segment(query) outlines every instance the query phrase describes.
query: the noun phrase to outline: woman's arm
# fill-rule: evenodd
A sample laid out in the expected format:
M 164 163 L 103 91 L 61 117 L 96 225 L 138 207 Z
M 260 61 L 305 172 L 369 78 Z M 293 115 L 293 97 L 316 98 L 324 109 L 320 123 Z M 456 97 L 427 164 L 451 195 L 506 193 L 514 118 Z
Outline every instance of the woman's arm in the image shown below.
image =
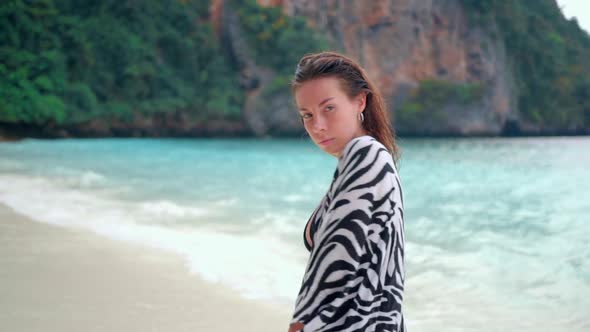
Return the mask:
M 310 331 L 316 331 L 319 327 L 346 315 L 348 309 L 353 309 L 355 305 L 356 290 L 362 279 L 357 273 L 364 254 L 367 234 L 374 225 L 370 225 L 371 215 L 367 212 L 370 202 L 363 199 L 354 200 L 343 198 L 332 203 L 339 206 L 325 216 L 330 220 L 324 220 L 318 232 L 297 301 L 294 317 L 292 323 L 300 323 L 300 329 L 304 323 Z
M 364 310 L 359 303 L 358 291 L 362 283 L 368 279 L 366 265 L 370 264 L 371 258 L 366 248 L 369 237 L 379 242 L 379 235 L 383 229 L 383 223 L 379 221 L 381 214 L 373 215 L 376 208 L 380 209 L 391 202 L 390 197 L 394 183 L 391 156 L 380 145 L 373 142 L 363 142 L 364 144 L 358 144 L 339 168 L 343 170 L 334 183 L 333 198 L 316 233 L 314 245 L 305 273 L 297 301 L 290 331 L 297 331 L 297 327 L 303 331 L 320 331 L 324 328 L 343 330 L 352 325 L 363 315 L 356 310 Z

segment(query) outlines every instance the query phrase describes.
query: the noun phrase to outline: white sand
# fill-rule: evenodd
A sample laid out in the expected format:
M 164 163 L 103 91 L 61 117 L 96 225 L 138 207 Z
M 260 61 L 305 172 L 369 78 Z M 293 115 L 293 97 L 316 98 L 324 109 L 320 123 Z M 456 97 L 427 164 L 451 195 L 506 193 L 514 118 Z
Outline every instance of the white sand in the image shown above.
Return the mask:
M 289 309 L 243 299 L 230 290 L 207 283 L 186 269 L 181 257 L 153 249 L 107 239 L 94 234 L 40 223 L 19 215 L 9 208 L 0 204 L 0 331 L 139 331 L 143 332 L 154 331 L 287 331 L 290 315 Z

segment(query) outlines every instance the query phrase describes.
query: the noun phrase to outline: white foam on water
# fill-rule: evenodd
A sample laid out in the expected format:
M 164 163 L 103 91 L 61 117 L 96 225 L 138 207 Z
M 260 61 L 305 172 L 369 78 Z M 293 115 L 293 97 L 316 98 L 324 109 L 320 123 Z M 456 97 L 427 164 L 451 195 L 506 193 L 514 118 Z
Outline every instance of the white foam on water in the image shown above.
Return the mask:
M 175 218 L 179 218 L 202 217 L 210 214 L 210 211 L 202 208 L 190 207 L 180 205 L 168 200 L 159 200 L 140 203 L 140 208 L 147 214 L 162 221 L 171 220 Z
M 292 194 L 291 195 L 287 195 L 283 197 L 283 200 L 286 202 L 292 203 L 305 201 L 309 199 L 310 198 L 302 195 L 298 195 Z
M 61 166 L 57 166 L 49 171 L 53 176 L 51 180 L 57 182 L 58 180 L 69 187 L 80 188 L 94 188 L 108 186 L 109 184 L 107 177 L 104 175 L 92 170 L 82 169 L 75 169 Z
M 10 159 L 0 159 L 0 171 L 6 172 L 15 171 L 19 170 L 23 168 L 23 163 L 19 161 Z
M 289 237 L 293 236 L 293 234 L 299 234 L 303 232 L 303 227 L 299 227 L 298 221 L 299 223 L 301 221 L 301 217 L 293 210 L 285 210 L 280 213 L 278 212 L 266 212 L 260 216 L 252 219 L 252 224 L 258 229 L 260 233 L 266 236 L 270 234 L 280 234 Z
M 69 188 L 62 183 L 43 178 L 18 175 L 0 175 L 0 201 L 21 213 L 35 220 L 64 227 L 85 229 L 113 239 L 135 243 L 176 253 L 185 257 L 189 270 L 210 282 L 230 287 L 245 297 L 291 306 L 298 292 L 305 265 L 306 253 L 300 246 L 292 246 L 285 242 L 270 228 L 261 227 L 256 232 L 242 232 L 238 234 L 227 234 L 207 226 L 199 227 L 198 220 L 214 213 L 205 208 L 185 206 L 166 200 L 143 202 L 125 202 L 110 197 L 103 191 L 98 192 Z M 192 224 L 180 223 L 169 226 L 163 219 L 178 220 L 192 220 Z
M 227 199 L 223 199 L 212 202 L 212 204 L 217 206 L 226 207 L 235 206 L 239 201 L 239 199 L 237 198 L 229 198 Z
M 585 309 L 579 306 L 583 304 L 581 296 L 577 298 L 563 293 L 570 301 L 562 301 L 557 295 L 568 288 L 565 280 L 552 278 L 552 273 L 546 267 L 520 259 L 516 253 L 501 256 L 492 246 L 487 246 L 479 251 L 461 253 L 445 250 L 438 247 L 407 242 L 406 247 L 408 269 L 406 277 L 404 308 L 405 312 L 410 312 L 411 316 L 407 317 L 409 330 L 422 332 L 440 329 L 440 326 L 453 326 L 452 331 L 494 331 L 498 330 L 519 331 L 584 331 Z M 535 279 L 542 281 L 545 276 L 552 280 L 544 284 L 534 285 Z M 503 271 L 497 271 L 498 264 L 493 260 L 501 261 L 504 267 Z M 527 266 L 527 272 L 523 274 L 522 263 Z
M 430 331 L 443 322 L 459 322 L 456 331 L 480 330 L 492 318 L 497 318 L 489 331 L 497 330 L 540 331 L 584 331 L 583 326 L 588 323 L 587 316 L 588 301 L 587 297 L 588 285 L 583 279 L 575 276 L 575 270 L 564 263 L 565 259 L 577 260 L 583 269 L 584 254 L 570 255 L 562 247 L 558 252 L 560 234 L 525 246 L 519 238 L 488 230 L 478 232 L 471 250 L 458 250 L 454 247 L 433 245 L 423 241 L 417 243 L 412 240 L 406 242 L 407 281 L 406 286 L 406 310 L 414 314 L 410 325 L 417 331 Z M 543 321 L 540 317 L 552 317 Z M 538 328 L 542 322 L 544 328 Z M 422 234 L 422 229 L 415 228 Z

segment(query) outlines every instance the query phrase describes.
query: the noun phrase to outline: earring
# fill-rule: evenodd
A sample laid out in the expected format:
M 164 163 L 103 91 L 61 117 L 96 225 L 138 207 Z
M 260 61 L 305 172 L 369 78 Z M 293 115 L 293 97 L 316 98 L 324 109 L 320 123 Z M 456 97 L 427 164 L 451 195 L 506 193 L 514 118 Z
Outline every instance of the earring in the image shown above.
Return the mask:
M 364 116 L 363 112 L 360 112 L 359 115 L 359 117 L 358 117 L 362 124 L 363 121 L 364 123 Z

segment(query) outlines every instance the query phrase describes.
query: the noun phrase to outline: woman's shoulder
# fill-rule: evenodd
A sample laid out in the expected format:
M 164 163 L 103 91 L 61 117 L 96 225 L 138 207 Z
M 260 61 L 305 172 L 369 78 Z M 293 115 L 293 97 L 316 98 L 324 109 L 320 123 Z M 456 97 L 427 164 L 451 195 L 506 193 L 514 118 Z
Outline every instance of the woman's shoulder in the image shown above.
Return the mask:
M 340 158 L 340 162 L 347 163 L 357 158 L 372 156 L 376 157 L 376 160 L 387 163 L 394 163 L 391 155 L 385 146 L 375 138 L 369 135 L 362 135 L 364 136 L 359 136 L 352 139 L 347 143 Z
M 336 181 L 336 187 L 340 191 L 346 192 L 347 188 L 361 189 L 370 191 L 374 194 L 384 195 L 392 192 L 394 187 L 400 186 L 396 167 L 391 154 L 387 148 L 375 138 L 371 136 L 366 135 L 354 138 L 348 143 L 339 163 L 335 177 Z
M 393 173 L 397 173 L 396 167 L 391 154 L 385 146 L 372 136 L 364 135 L 352 139 L 348 142 L 338 162 L 338 167 L 333 178 L 359 170 L 366 172 L 380 171 L 386 169 Z

